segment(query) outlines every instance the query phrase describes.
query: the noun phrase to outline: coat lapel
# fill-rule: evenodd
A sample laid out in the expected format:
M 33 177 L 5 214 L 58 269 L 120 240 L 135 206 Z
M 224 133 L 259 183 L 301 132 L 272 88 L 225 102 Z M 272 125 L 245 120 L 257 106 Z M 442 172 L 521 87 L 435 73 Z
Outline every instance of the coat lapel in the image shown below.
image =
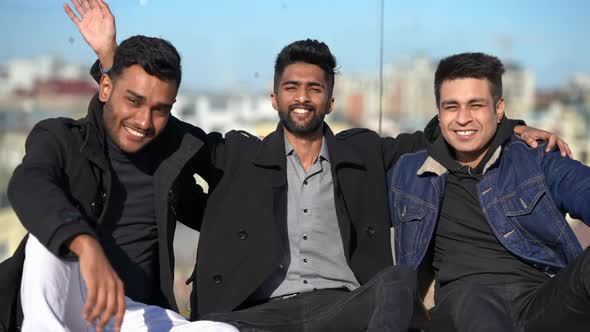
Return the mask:
M 357 191 L 359 188 L 351 188 L 342 173 L 343 170 L 349 167 L 356 168 L 365 169 L 365 164 L 362 159 L 350 145 L 344 140 L 335 136 L 327 124 L 324 123 L 324 137 L 328 146 L 329 154 L 332 161 L 332 175 L 334 187 L 334 195 L 336 212 L 345 252 L 347 260 L 350 266 L 351 248 L 351 230 L 352 220 L 346 204 L 347 198 L 344 193 Z

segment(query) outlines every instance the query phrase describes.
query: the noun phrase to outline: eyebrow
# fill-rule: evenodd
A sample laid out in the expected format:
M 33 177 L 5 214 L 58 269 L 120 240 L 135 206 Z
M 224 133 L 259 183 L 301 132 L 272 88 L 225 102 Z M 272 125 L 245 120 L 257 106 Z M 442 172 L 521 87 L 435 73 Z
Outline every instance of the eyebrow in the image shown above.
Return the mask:
M 131 95 L 140 100 L 142 103 L 146 101 L 148 99 L 138 93 L 128 89 L 127 88 L 126 92 Z M 155 106 L 171 109 L 173 106 L 173 104 L 167 103 L 159 103 Z
M 145 102 L 146 98 L 138 93 L 128 89 L 126 91 L 127 94 L 130 94 L 136 98 L 142 101 L 143 102 Z
M 487 100 L 483 98 L 474 98 L 467 101 L 467 104 L 480 103 L 487 103 Z M 457 100 L 453 99 L 449 99 L 451 100 L 446 100 L 441 103 L 441 104 L 443 107 L 449 105 L 456 105 L 460 104 Z
M 281 84 L 282 85 L 299 85 L 303 84 L 299 81 L 295 81 L 291 80 L 292 81 L 286 81 Z M 319 83 L 321 82 L 314 81 L 312 81 L 307 84 L 310 86 L 316 86 L 323 87 L 323 84 Z

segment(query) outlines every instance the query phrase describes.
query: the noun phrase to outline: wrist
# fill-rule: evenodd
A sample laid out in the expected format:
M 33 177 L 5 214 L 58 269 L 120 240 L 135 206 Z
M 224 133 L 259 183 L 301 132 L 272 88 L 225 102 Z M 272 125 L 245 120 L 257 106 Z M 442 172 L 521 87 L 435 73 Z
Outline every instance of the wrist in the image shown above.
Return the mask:
M 116 51 L 117 45 L 114 41 L 110 46 L 102 50 L 96 50 L 95 52 L 99 60 L 99 63 L 101 70 L 102 73 L 107 73 L 111 68 L 113 64 L 114 60 L 114 56 Z
M 86 253 L 97 247 L 98 243 L 95 238 L 88 234 L 80 234 L 75 236 L 69 241 L 68 246 L 71 252 L 75 254 L 79 257 L 84 255 Z

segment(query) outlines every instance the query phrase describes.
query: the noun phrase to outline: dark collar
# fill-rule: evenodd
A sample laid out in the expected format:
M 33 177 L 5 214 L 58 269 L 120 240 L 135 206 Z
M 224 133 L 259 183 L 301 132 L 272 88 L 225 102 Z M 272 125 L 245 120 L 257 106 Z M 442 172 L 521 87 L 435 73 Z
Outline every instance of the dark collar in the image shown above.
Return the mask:
M 97 92 L 90 101 L 88 108 L 88 112 L 86 116 L 82 121 L 84 125 L 85 135 L 80 151 L 86 158 L 101 168 L 105 169 L 107 167 L 106 158 L 106 138 L 103 123 L 103 116 L 102 118 L 104 104 L 99 100 Z
M 205 144 L 199 139 L 187 133 L 182 127 L 179 120 L 171 115 L 166 126 L 163 131 L 148 147 L 155 161 L 161 162 L 168 158 L 167 164 L 176 168 L 178 167 L 182 168 L 187 161 Z M 83 120 L 85 131 L 84 141 L 79 151 L 89 160 L 101 168 L 106 169 L 107 167 L 106 133 L 103 120 L 103 110 L 104 104 L 98 98 L 97 93 L 90 102 L 87 115 Z

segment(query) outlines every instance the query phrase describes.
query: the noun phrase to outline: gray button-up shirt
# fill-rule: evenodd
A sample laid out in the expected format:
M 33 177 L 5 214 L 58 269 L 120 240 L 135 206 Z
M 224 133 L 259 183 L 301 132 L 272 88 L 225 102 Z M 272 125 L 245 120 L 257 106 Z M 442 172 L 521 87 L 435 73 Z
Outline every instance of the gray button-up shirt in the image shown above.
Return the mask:
M 287 224 L 288 252 L 285 252 L 281 266 L 262 287 L 256 297 L 275 297 L 317 289 L 338 288 L 344 287 L 350 290 L 357 288 L 359 284 L 346 261 L 343 244 L 336 213 L 334 197 L 334 188 L 328 149 L 324 139 L 322 143 L 320 154 L 307 174 L 297 154 L 285 137 L 285 143 L 288 187 Z

